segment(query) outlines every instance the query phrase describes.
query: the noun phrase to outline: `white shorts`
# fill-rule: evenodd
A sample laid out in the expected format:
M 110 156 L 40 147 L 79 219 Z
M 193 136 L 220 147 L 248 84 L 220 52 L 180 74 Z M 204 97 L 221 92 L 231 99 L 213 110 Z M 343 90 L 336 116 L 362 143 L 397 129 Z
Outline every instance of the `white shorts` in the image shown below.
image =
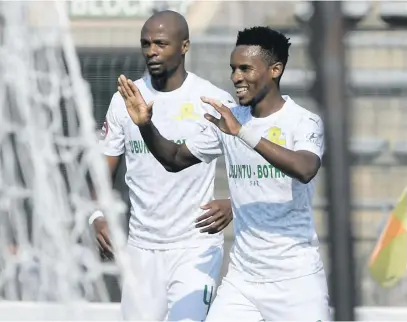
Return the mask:
M 130 285 L 129 280 L 123 282 L 121 305 L 123 320 L 186 321 L 204 321 L 214 297 L 216 286 L 219 278 L 223 257 L 223 246 L 202 247 L 185 249 L 161 250 L 147 250 L 128 245 L 128 251 L 134 276 L 134 284 Z
M 314 274 L 294 279 L 265 283 L 251 283 L 237 278 L 235 274 L 231 277 L 227 275 L 223 280 L 217 291 L 217 295 L 212 305 L 206 320 L 207 322 L 220 321 L 246 321 L 244 322 L 297 320 L 298 321 L 327 321 L 331 320 L 328 291 L 324 269 Z

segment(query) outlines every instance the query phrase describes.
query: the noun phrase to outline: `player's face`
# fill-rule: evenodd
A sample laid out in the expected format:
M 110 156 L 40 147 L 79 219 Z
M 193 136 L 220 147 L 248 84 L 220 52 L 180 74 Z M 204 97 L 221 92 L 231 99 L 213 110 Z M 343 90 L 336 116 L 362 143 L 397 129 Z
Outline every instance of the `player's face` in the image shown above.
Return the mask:
M 230 65 L 232 70 L 231 79 L 233 82 L 236 89 L 236 94 L 241 105 L 254 105 L 259 102 L 264 98 L 274 85 L 273 76 L 270 70 L 270 66 L 268 66 L 261 55 L 261 51 L 259 46 L 237 46 L 231 54 Z
M 151 24 L 143 27 L 141 34 L 141 43 L 142 53 L 146 62 L 148 70 L 151 76 L 161 76 L 170 74 L 178 68 L 182 61 L 183 53 L 183 48 L 184 42 L 177 37 L 177 35 L 172 35 L 171 30 L 166 29 L 163 24 Z

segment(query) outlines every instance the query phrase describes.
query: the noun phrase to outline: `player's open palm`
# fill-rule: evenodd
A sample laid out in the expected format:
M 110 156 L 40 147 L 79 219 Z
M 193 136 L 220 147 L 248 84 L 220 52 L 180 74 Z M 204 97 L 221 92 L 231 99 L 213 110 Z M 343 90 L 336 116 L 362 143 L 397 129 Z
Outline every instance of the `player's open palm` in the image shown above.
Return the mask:
M 215 108 L 216 112 L 217 110 L 221 116 L 219 119 L 207 113 L 205 114 L 205 118 L 209 121 L 213 123 L 224 133 L 236 136 L 239 132 L 241 128 L 241 124 L 239 122 L 235 117 L 230 109 L 222 104 L 221 102 L 215 99 L 204 97 L 200 97 L 203 102 L 208 104 Z
M 118 79 L 118 90 L 125 102 L 127 110 L 132 120 L 136 125 L 141 126 L 148 124 L 151 120 L 152 116 L 152 102 L 148 104 L 145 101 L 136 85 L 135 85 L 131 79 L 127 79 L 124 75 L 120 75 Z

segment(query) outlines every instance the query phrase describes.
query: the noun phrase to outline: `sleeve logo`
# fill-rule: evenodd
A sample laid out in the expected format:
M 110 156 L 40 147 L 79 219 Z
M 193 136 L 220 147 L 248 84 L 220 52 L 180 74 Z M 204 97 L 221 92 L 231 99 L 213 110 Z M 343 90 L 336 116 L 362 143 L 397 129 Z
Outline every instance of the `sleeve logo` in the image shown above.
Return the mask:
M 314 132 L 313 132 L 306 135 L 306 141 L 314 144 L 319 147 L 323 146 L 322 145 L 322 141 L 321 136 Z

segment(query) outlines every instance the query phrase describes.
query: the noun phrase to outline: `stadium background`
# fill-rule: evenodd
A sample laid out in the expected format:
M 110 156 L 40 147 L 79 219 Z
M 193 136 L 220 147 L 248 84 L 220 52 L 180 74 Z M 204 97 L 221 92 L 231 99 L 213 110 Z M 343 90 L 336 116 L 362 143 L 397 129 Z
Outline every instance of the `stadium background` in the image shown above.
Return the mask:
M 407 284 L 403 282 L 389 290 L 382 289 L 370 278 L 367 266 L 370 254 L 388 214 L 407 182 L 407 147 L 406 142 L 407 116 L 407 30 L 399 27 L 407 17 L 407 6 L 401 2 L 381 1 L 374 2 L 360 1 L 344 3 L 344 12 L 352 29 L 348 36 L 346 53 L 348 78 L 348 92 L 350 96 L 349 135 L 349 145 L 351 153 L 352 217 L 355 251 L 356 279 L 359 284 L 357 306 L 403 306 L 407 298 Z M 90 84 L 94 102 L 94 113 L 98 126 L 101 126 L 112 95 L 115 91 L 117 76 L 122 73 L 135 80 L 145 73 L 144 62 L 139 51 L 139 35 L 141 26 L 154 9 L 172 8 L 185 15 L 190 25 L 191 49 L 187 56 L 187 69 L 233 93 L 229 76 L 228 60 L 238 30 L 251 25 L 266 24 L 287 34 L 292 41 L 288 66 L 282 80 L 282 90 L 308 109 L 320 112 L 309 91 L 314 76 L 307 46 L 306 24 L 312 8 L 306 2 L 208 1 L 123 1 L 109 1 L 109 6 L 100 1 L 78 1 L 68 4 L 72 25 L 72 30 L 84 77 Z M 326 220 L 328 215 L 324 209 L 325 201 L 324 168 L 318 178 L 318 185 L 315 200 L 315 220 L 321 243 L 321 248 L 326 268 L 329 273 Z M 224 162 L 219 160 L 215 192 L 218 198 L 227 197 L 228 193 Z M 123 163 L 115 182 L 115 188 L 121 191 L 123 198 L 127 201 L 127 190 L 123 181 L 125 169 Z M 107 276 L 112 301 L 119 301 L 120 297 L 115 276 Z M 226 229 L 226 255 L 233 240 L 232 226 Z M 223 273 L 229 260 L 226 256 Z

